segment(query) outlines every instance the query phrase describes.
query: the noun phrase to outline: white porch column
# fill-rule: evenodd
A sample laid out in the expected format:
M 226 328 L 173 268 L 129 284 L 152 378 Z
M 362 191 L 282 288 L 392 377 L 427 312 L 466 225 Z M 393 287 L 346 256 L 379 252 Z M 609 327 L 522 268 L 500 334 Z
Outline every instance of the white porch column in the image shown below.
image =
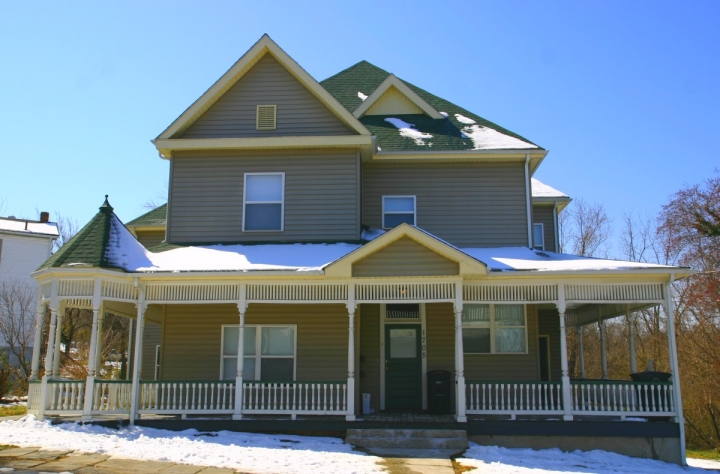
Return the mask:
M 232 416 L 233 420 L 242 420 L 242 410 L 244 390 L 243 388 L 244 364 L 244 342 L 245 316 L 247 308 L 246 291 L 246 284 L 241 284 L 239 288 L 239 300 L 237 305 L 239 313 L 239 323 L 238 346 L 237 363 L 234 412 Z
M 579 359 L 580 377 L 584 379 L 585 377 L 584 349 L 583 346 L 583 337 L 584 327 L 580 325 L 577 327 L 578 343 Z
M 636 359 L 635 343 L 634 336 L 635 331 L 634 318 L 634 314 L 630 312 L 628 305 L 626 308 L 626 318 L 628 326 L 629 336 L 630 369 L 632 374 L 637 372 Z
M 605 325 L 605 321 L 600 320 L 598 323 L 600 334 L 601 358 L 602 379 L 605 380 L 608 378 L 607 362 L 606 343 L 605 341 L 606 337 Z
M 685 433 L 684 420 L 682 402 L 676 344 L 675 329 L 675 321 L 674 306 L 672 296 L 672 284 L 675 275 L 671 275 L 670 280 L 665 286 L 665 296 L 664 307 L 667 317 L 669 357 L 673 396 L 675 404 L 675 409 L 677 414 L 676 421 L 679 425 L 681 457 L 682 464 L 686 466 Z
M 348 326 L 349 330 L 348 337 L 348 369 L 347 392 L 347 408 L 346 421 L 355 421 L 356 418 L 355 413 L 355 320 L 354 320 L 356 308 L 355 295 L 355 288 L 354 284 L 348 284 L 348 300 L 346 304 L 348 312 Z
M 133 426 L 138 415 L 138 408 L 140 399 L 140 376 L 142 359 L 143 337 L 145 322 L 145 314 L 147 307 L 145 300 L 145 289 L 141 286 L 139 290 L 138 302 L 136 303 L 137 309 L 137 318 L 135 344 L 135 354 L 133 368 L 131 399 L 131 408 L 129 416 L 129 424 Z
M 105 316 L 102 302 L 99 309 L 96 332 L 97 330 L 97 341 L 96 346 L 93 353 L 95 356 L 95 369 L 98 376 L 103 367 L 102 362 L 102 335 L 104 319 Z
M 41 397 L 39 405 L 38 418 L 42 419 L 44 416 L 44 412 L 48 404 L 49 393 L 48 392 L 48 381 L 53 377 L 53 363 L 56 327 L 57 323 L 57 317 L 59 305 L 58 292 L 58 280 L 53 280 L 51 285 L 51 295 L 49 307 L 51 314 L 48 335 L 48 343 L 46 351 L 45 366 L 45 372 L 42 378 L 41 393 Z
M 61 357 L 60 359 L 61 347 L 62 323 L 64 317 L 65 309 L 65 305 L 61 303 L 59 306 L 56 321 L 56 331 L 54 343 L 53 369 L 52 371 L 54 379 L 59 377 L 60 373 L 60 367 Z
M 31 366 L 31 374 L 29 379 L 32 381 L 38 379 L 39 369 L 40 355 L 42 347 L 42 332 L 45 316 L 45 303 L 39 300 L 37 305 L 36 316 L 35 338 L 34 341 Z
M 558 284 L 558 301 L 557 305 L 559 314 L 560 334 L 561 364 L 562 395 L 563 419 L 570 422 L 573 418 L 572 411 L 571 389 L 568 366 L 567 343 L 566 337 L 565 318 L 566 309 L 565 292 L 564 284 Z
M 454 305 L 455 329 L 455 341 L 456 385 L 456 420 L 459 422 L 467 422 L 466 409 L 466 393 L 464 371 L 464 353 L 462 327 L 462 303 L 458 304 Z
M 134 320 L 130 319 L 128 327 L 128 339 L 127 352 L 126 371 L 126 375 L 125 379 L 130 380 L 132 376 L 132 362 L 134 359 L 132 356 L 132 343 L 133 339 L 132 339 L 134 324 Z
M 93 317 L 91 329 L 91 336 L 88 361 L 88 374 L 86 380 L 84 404 L 82 418 L 89 421 L 92 417 L 94 382 L 96 374 L 96 365 L 97 359 L 93 355 L 97 352 L 98 338 L 98 321 L 101 310 L 101 279 L 95 279 L 94 284 L 92 304 L 93 304 Z

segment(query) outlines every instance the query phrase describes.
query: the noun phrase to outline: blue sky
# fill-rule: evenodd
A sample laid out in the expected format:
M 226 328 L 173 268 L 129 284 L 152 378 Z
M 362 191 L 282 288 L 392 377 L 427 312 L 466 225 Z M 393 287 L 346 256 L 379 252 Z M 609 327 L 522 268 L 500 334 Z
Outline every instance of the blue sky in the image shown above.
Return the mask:
M 4 215 L 36 217 L 35 209 L 61 213 L 83 224 L 93 216 L 106 193 L 121 219 L 127 221 L 144 212 L 143 204 L 165 190 L 169 162 L 159 159 L 151 141 L 266 32 L 319 81 L 363 59 L 522 135 L 551 151 L 535 176 L 574 197 L 603 203 L 619 228 L 622 213 L 655 214 L 670 195 L 684 185 L 703 181 L 720 168 L 716 144 L 720 129 L 720 1 L 487 2 L 473 1 L 358 2 L 342 1 L 251 2 L 6 2 L 0 4 L 0 201 L 5 200 Z

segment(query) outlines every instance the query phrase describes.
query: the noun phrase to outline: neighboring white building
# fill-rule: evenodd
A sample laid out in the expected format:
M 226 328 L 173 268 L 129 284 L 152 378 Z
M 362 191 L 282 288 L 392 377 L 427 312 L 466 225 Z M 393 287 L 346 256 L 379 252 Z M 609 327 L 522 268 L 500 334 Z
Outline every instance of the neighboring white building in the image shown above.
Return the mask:
M 49 258 L 52 252 L 53 242 L 58 238 L 59 234 L 56 223 L 49 222 L 49 213 L 42 212 L 40 221 L 0 217 L 0 283 L 16 281 L 36 287 L 37 283 L 30 275 L 45 261 Z

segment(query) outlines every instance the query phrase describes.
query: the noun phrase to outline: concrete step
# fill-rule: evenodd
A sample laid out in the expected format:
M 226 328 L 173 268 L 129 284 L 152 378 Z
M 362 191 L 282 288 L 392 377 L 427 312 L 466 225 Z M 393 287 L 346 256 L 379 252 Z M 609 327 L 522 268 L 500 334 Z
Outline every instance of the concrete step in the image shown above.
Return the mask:
M 467 432 L 463 430 L 422 430 L 400 429 L 348 429 L 346 435 L 345 442 L 351 445 L 368 448 L 396 448 L 419 449 L 468 449 Z

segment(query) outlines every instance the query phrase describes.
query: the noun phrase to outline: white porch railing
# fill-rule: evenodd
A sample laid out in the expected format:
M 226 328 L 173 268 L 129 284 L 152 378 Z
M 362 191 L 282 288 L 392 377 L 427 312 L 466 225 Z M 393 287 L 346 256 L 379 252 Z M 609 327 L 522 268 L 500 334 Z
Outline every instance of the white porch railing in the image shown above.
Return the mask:
M 143 414 L 233 414 L 235 397 L 235 380 L 231 381 L 140 381 L 140 398 L 138 406 L 138 413 Z
M 46 413 L 51 414 L 81 414 L 83 409 L 85 389 L 85 380 L 75 381 L 69 380 L 65 381 L 55 380 L 47 381 L 48 401 Z
M 585 381 L 577 380 L 571 382 L 573 415 L 619 415 L 623 417 L 628 416 L 659 416 L 668 417 L 676 414 L 673 398 L 672 383 L 668 382 L 595 381 Z
M 245 382 L 244 386 L 242 414 L 290 414 L 294 417 L 298 414 L 321 415 L 341 415 L 347 413 L 347 382 Z
M 131 385 L 131 381 L 107 380 L 95 380 L 93 388 L 93 397 L 92 410 L 93 414 L 126 413 L 130 413 L 131 398 L 132 394 Z
M 466 388 L 467 414 L 506 414 L 512 417 L 519 414 L 554 415 L 562 414 L 562 386 L 560 382 L 466 382 Z

